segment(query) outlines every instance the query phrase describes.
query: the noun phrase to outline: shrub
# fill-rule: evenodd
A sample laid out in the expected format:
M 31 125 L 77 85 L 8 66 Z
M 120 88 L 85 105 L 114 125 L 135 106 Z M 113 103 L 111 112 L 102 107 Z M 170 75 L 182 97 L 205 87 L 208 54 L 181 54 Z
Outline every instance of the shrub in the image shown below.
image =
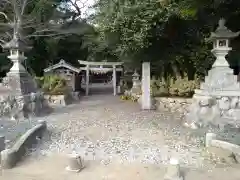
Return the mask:
M 165 82 L 164 78 L 160 79 L 153 78 L 151 81 L 151 93 L 154 97 L 159 96 L 164 96 L 168 95 L 168 85 L 166 81 Z
M 131 96 L 123 95 L 119 97 L 121 98 L 119 99 L 124 100 L 130 100 L 131 98 Z
M 44 81 L 44 77 L 35 77 L 35 80 L 37 84 L 38 88 L 42 88 Z
M 199 88 L 199 79 L 197 78 L 194 79 L 196 80 L 188 80 L 188 79 L 187 75 L 184 75 L 184 77 L 177 77 L 176 80 L 171 80 L 170 84 L 169 85 L 169 94 L 172 96 L 189 97 L 190 97 L 194 94 L 194 90 Z
M 63 78 L 57 75 L 46 75 L 48 76 L 41 77 L 37 77 L 36 79 L 37 83 L 42 90 L 47 94 L 54 95 L 59 95 L 66 94 L 68 89 L 66 80 Z
M 168 77 L 167 80 L 163 79 L 164 78 L 160 79 L 162 80 L 153 78 L 151 81 L 151 88 L 152 94 L 154 97 L 159 96 L 175 96 L 186 97 L 190 97 L 194 94 L 194 90 L 199 88 L 199 82 L 200 82 L 198 78 L 196 78 L 193 80 L 188 80 L 187 74 L 186 76 L 185 74 L 184 77 L 180 77 L 180 76 L 175 79 L 171 77 Z

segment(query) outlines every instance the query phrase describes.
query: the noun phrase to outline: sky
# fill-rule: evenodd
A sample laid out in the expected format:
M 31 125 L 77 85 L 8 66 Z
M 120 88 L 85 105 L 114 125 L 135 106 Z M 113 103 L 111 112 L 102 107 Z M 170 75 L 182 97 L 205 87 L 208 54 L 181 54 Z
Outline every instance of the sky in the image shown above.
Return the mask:
M 94 5 L 94 4 L 96 0 L 80 0 L 78 1 L 85 2 L 86 2 L 86 8 L 85 6 L 82 10 L 82 18 L 84 18 L 92 14 L 93 12 L 93 10 L 89 8 L 93 5 Z M 79 3 L 79 6 L 81 6 L 81 3 Z

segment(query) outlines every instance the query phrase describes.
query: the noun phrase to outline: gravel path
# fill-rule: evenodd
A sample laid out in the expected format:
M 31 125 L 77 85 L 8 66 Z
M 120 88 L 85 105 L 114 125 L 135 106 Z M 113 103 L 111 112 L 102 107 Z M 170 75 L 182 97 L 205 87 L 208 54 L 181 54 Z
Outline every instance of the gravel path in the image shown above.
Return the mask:
M 202 154 L 202 145 L 203 137 L 197 137 L 188 129 L 182 128 L 180 119 L 176 113 L 175 115 L 166 112 L 146 111 L 141 111 L 138 104 L 125 101 L 120 101 L 118 97 L 103 95 L 96 95 L 94 96 L 84 97 L 79 104 L 70 105 L 70 106 L 56 110 L 56 112 L 47 117 L 48 131 L 44 139 L 44 143 L 33 152 L 32 157 L 39 158 L 57 153 L 70 153 L 74 151 L 80 154 L 87 160 L 99 160 L 106 165 L 114 162 L 127 163 L 137 162 L 151 164 L 164 164 L 168 163 L 170 157 L 177 157 L 184 166 L 197 168 L 205 166 L 209 166 L 210 162 L 206 162 Z

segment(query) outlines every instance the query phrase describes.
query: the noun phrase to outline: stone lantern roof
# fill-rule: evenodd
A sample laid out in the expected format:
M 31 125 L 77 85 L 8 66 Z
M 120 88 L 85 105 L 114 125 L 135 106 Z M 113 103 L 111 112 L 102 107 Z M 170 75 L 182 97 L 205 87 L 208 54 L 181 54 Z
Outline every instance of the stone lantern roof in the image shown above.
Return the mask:
M 15 36 L 14 35 L 13 39 L 3 45 L 4 50 L 5 49 L 9 49 L 18 50 L 25 52 L 23 51 L 28 50 L 32 48 L 28 46 L 27 45 L 23 40 L 22 41 L 19 37 Z
M 226 27 L 225 24 L 226 23 L 225 18 L 224 20 L 223 18 L 219 20 L 218 26 L 215 32 L 211 32 L 211 34 L 210 38 L 207 39 L 207 41 L 213 41 L 217 39 L 231 39 L 236 37 L 239 36 L 240 32 L 233 32 Z

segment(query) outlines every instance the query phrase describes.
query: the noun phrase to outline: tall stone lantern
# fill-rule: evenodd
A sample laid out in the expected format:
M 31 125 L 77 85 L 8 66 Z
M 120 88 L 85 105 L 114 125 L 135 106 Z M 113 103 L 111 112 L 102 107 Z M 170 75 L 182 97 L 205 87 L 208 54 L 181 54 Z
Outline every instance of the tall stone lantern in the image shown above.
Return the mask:
M 30 75 L 22 64 L 22 62 L 27 59 L 24 55 L 25 51 L 31 48 L 24 43 L 16 33 L 12 40 L 7 43 L 3 45 L 3 48 L 10 51 L 10 55 L 7 57 L 14 63 L 10 70 L 7 74 L 3 79 L 3 84 L 9 91 L 8 96 L 11 96 L 11 98 L 6 98 L 6 103 L 11 107 L 8 112 L 8 116 L 11 116 L 11 120 L 26 118 L 30 116 L 34 116 L 38 115 L 44 111 L 42 110 L 49 106 L 45 106 L 43 94 L 40 90 L 38 90 L 37 84 L 34 78 Z
M 210 37 L 208 40 L 213 42 L 213 48 L 211 52 L 213 53 L 216 58 L 216 59 L 212 67 L 229 67 L 229 65 L 225 58 L 229 51 L 233 50 L 232 49 L 230 46 L 230 39 L 232 39 L 238 36 L 239 36 L 239 32 L 233 32 L 226 27 L 225 24 L 225 19 L 220 19 L 219 22 L 219 24 L 215 32 L 212 32 Z
M 240 101 L 240 85 L 237 81 L 237 76 L 233 74 L 233 70 L 230 68 L 228 63 L 225 57 L 232 48 L 230 46 L 230 39 L 237 37 L 240 33 L 238 32 L 233 32 L 226 27 L 224 19 L 220 19 L 216 31 L 211 33 L 211 37 L 206 40 L 213 42 L 213 49 L 210 51 L 215 55 L 216 59 L 211 69 L 205 77 L 205 81 L 200 84 L 200 89 L 196 89 L 193 97 L 193 101 L 189 108 L 189 110 L 186 114 L 186 125 L 195 128 L 203 126 L 213 125 L 217 125 L 217 126 L 235 122 L 236 122 L 237 118 L 240 124 L 240 106 L 238 105 Z
M 24 53 L 27 49 L 28 50 L 32 48 L 28 46 L 16 35 L 15 35 L 12 40 L 7 43 L 3 45 L 3 48 L 9 50 L 11 54 L 7 57 L 13 62 L 13 65 L 7 75 L 4 79 L 4 83 L 10 88 L 12 93 L 20 95 L 23 95 L 38 91 L 37 90 L 37 85 L 33 78 L 31 76 L 26 70 L 24 66 L 22 64 L 26 59 L 25 55 L 24 57 Z

